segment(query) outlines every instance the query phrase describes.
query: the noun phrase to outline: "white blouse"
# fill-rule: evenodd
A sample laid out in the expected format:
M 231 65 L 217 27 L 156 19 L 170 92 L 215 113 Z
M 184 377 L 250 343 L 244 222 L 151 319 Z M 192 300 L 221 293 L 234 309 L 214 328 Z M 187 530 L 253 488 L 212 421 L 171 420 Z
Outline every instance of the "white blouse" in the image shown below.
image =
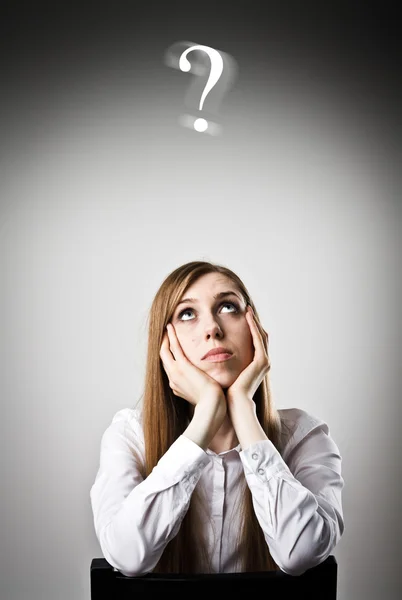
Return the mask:
M 244 476 L 252 494 L 254 509 L 272 557 L 283 572 L 293 575 L 299 575 L 324 561 L 331 553 L 343 534 L 344 528 L 341 493 L 345 483 L 341 475 L 341 456 L 325 422 L 301 409 L 279 409 L 279 415 L 292 430 L 281 455 L 270 440 L 259 441 L 242 450 L 240 446 L 218 454 L 209 449 L 205 450 L 183 435 L 178 437 L 144 481 L 140 473 L 131 447 L 144 459 L 144 442 L 140 408 L 125 408 L 116 413 L 101 439 L 99 471 L 90 491 L 95 531 L 104 557 L 117 570 L 127 576 L 138 576 L 153 570 L 168 543 L 178 532 L 189 505 L 192 493 L 198 484 L 203 485 L 207 498 L 205 530 L 214 572 L 238 572 L 236 548 L 239 520 L 236 503 L 240 483 Z

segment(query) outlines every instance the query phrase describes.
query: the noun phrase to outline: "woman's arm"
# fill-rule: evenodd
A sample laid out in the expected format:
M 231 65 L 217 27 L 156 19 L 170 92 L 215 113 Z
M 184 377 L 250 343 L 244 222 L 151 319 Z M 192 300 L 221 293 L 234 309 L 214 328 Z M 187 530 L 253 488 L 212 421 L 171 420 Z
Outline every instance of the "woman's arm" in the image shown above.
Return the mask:
M 205 451 L 215 436 L 223 421 L 226 415 L 227 409 L 226 400 L 223 394 L 220 398 L 214 396 L 205 398 L 195 406 L 192 420 L 183 434 L 199 446 Z
M 323 423 L 313 428 L 297 445 L 289 456 L 287 465 L 270 440 L 263 440 L 252 443 L 240 453 L 247 482 L 252 493 L 254 509 L 273 558 L 280 568 L 285 572 L 292 575 L 299 575 L 324 561 L 331 553 L 343 534 L 344 526 L 341 495 L 344 483 L 341 473 L 341 458 L 338 447 L 330 436 L 328 426 Z
M 222 412 L 216 404 L 200 404 L 196 409 L 192 419 L 184 434 L 179 437 L 162 457 L 147 478 L 143 479 L 138 459 L 143 453 L 139 439 L 126 418 L 115 419 L 102 436 L 99 469 L 90 492 L 96 534 L 103 554 L 107 561 L 126 576 L 138 576 L 153 570 L 170 540 L 174 538 L 189 507 L 191 496 L 209 459 L 203 448 L 208 446 L 210 434 L 221 425 Z

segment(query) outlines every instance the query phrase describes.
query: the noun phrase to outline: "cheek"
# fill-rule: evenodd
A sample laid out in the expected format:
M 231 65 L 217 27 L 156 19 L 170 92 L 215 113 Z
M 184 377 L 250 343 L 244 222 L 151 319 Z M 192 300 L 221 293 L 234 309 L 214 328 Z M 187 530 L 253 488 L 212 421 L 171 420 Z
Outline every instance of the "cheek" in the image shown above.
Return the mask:
M 191 350 L 194 346 L 194 344 L 189 336 L 184 335 L 183 333 L 179 333 L 178 335 L 177 333 L 177 338 L 182 349 L 187 358 L 191 358 L 192 351 Z

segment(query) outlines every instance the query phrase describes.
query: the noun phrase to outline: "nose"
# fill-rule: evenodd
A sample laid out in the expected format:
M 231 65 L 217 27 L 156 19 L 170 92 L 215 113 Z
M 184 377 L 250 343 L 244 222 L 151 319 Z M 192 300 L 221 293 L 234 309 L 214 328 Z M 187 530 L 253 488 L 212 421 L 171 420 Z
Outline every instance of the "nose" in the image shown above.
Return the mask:
M 222 338 L 223 334 L 222 330 L 219 324 L 216 320 L 214 320 L 207 325 L 206 324 L 205 331 L 205 335 L 207 340 L 212 339 L 210 338 L 215 339 L 215 338 L 220 339 Z

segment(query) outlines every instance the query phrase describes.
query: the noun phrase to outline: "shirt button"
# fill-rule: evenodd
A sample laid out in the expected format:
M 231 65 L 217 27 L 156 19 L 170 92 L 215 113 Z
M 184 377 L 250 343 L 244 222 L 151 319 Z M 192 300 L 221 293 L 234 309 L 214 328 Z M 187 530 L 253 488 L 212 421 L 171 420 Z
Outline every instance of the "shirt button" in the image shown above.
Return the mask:
M 258 470 L 259 474 L 263 475 L 264 473 L 264 469 L 260 469 Z
M 254 460 L 258 459 L 258 454 L 254 453 L 253 452 L 252 457 Z

